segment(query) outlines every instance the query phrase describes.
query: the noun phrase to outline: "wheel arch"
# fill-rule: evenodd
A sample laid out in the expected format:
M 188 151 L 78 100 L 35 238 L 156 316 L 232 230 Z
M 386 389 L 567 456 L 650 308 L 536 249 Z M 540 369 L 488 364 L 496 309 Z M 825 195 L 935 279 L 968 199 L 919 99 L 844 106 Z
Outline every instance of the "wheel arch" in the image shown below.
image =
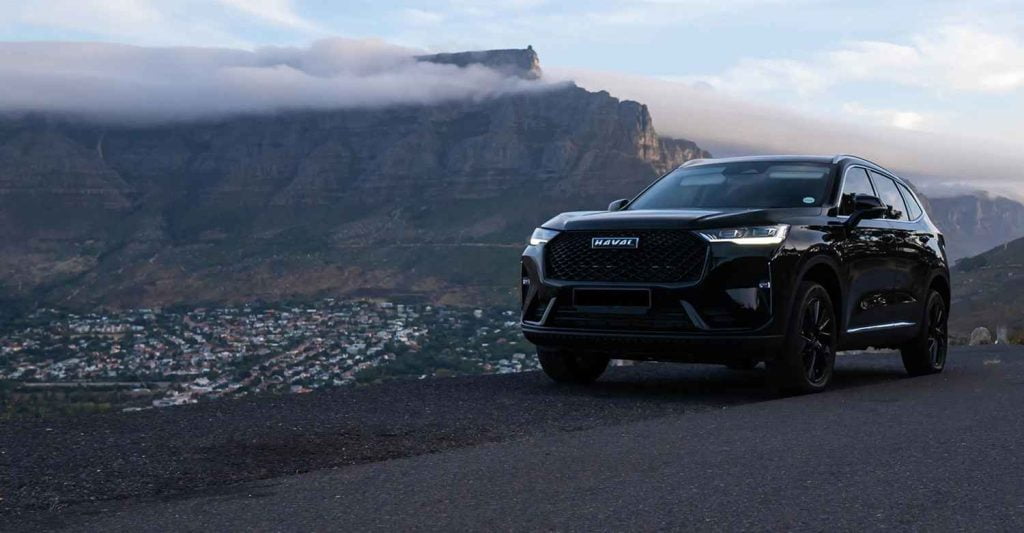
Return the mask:
M 819 255 L 810 259 L 803 265 L 798 278 L 798 283 L 805 281 L 813 281 L 824 287 L 829 294 L 838 324 L 845 324 L 845 303 L 846 291 L 842 284 L 837 261 L 832 257 L 825 255 Z M 841 332 L 843 328 L 838 328 Z
M 937 273 L 932 276 L 928 286 L 930 290 L 936 290 L 942 296 L 945 301 L 947 313 L 951 306 L 951 286 L 948 277 L 943 273 Z

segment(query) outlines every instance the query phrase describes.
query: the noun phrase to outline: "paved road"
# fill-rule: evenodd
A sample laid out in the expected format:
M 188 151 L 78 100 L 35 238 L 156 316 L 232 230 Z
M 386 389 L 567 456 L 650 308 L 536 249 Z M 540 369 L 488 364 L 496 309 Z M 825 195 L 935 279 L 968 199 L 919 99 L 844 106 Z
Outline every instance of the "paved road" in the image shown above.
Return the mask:
M 762 397 L 630 422 L 621 419 L 576 431 L 528 433 L 512 439 L 450 448 L 445 451 L 239 484 L 192 496 L 107 502 L 73 510 L 62 523 L 81 530 L 410 530 L 555 529 L 578 530 L 722 529 L 763 530 L 882 529 L 944 530 L 959 529 L 1020 530 L 1024 525 L 1024 349 L 957 349 L 946 372 L 940 376 L 900 379 L 892 356 L 844 359 L 838 389 L 819 395 L 773 400 Z M 588 405 L 603 398 L 583 392 Z M 489 408 L 484 397 L 479 408 Z

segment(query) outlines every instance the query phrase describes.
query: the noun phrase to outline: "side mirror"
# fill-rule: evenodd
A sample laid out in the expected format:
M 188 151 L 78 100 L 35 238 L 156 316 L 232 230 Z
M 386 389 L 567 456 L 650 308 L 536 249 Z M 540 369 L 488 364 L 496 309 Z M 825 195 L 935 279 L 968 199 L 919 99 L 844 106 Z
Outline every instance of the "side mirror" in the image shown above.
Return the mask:
M 849 217 L 846 222 L 847 227 L 856 227 L 862 220 L 869 219 L 877 219 L 886 216 L 889 212 L 890 208 L 883 203 L 878 197 L 865 194 L 856 194 L 853 199 L 853 212 Z
M 628 204 L 630 200 L 624 199 L 619 199 L 612 202 L 608 205 L 608 211 L 616 211 L 620 210 Z

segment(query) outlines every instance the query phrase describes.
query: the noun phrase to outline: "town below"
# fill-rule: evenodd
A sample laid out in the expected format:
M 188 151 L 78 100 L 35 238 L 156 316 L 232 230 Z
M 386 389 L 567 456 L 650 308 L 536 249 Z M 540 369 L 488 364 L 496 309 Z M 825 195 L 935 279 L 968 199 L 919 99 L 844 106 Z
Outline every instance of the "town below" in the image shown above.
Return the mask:
M 387 379 L 516 372 L 536 368 L 531 346 L 520 337 L 517 312 L 508 309 L 448 307 L 419 304 L 324 299 L 310 303 L 176 309 L 145 308 L 83 314 L 43 309 L 9 323 L 0 332 L 0 416 L 46 416 L 108 410 L 137 410 L 264 393 L 303 393 L 325 387 L 376 383 Z

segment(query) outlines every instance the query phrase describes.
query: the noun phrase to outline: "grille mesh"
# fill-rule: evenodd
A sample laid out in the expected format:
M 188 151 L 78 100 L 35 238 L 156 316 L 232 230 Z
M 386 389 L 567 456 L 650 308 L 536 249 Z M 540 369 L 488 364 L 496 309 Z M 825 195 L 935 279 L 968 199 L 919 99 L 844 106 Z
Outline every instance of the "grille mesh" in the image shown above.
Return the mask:
M 655 230 L 631 231 L 614 231 L 573 231 L 560 233 L 546 245 L 545 259 L 548 278 L 569 281 L 678 283 L 697 281 L 703 270 L 706 254 L 707 242 L 689 231 Z M 591 240 L 596 237 L 639 237 L 639 244 L 637 249 L 592 249 Z

